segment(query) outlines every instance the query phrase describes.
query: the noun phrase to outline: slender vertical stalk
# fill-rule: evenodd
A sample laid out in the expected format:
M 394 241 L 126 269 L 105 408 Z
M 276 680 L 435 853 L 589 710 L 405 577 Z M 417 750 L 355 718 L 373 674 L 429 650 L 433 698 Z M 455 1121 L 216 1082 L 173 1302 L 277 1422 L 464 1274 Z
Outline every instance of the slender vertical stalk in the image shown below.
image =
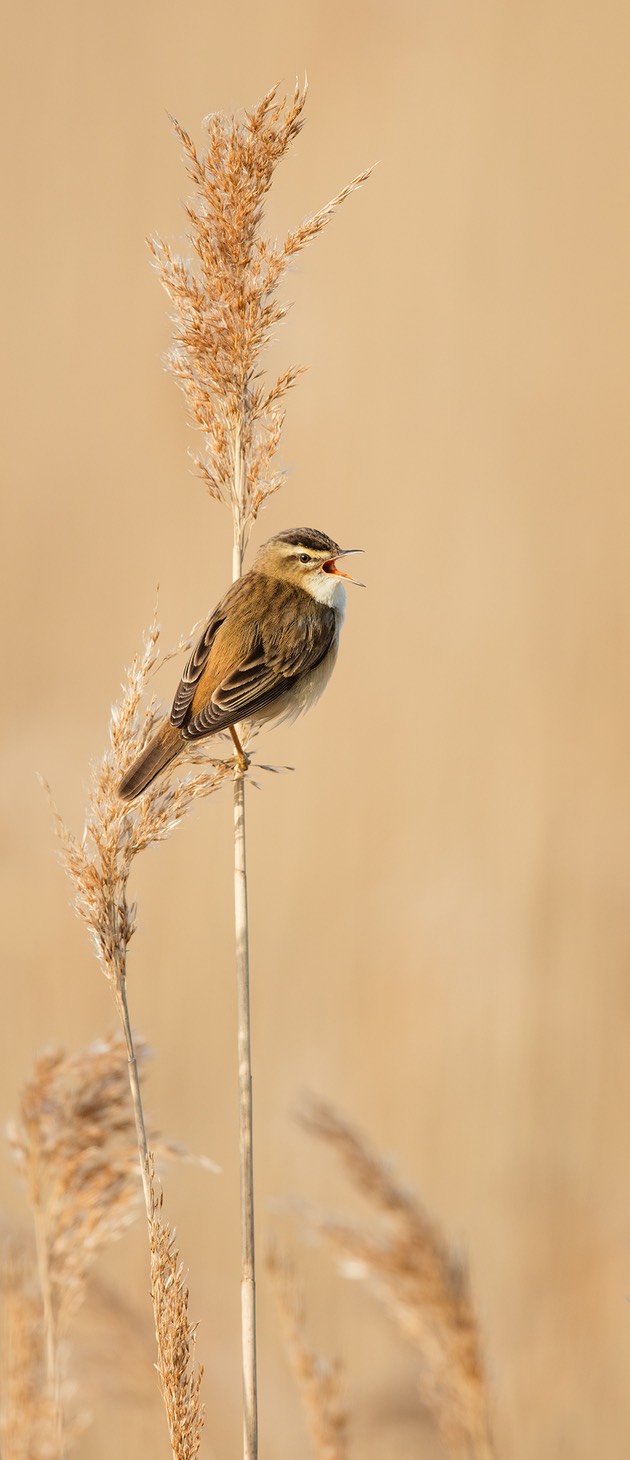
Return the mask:
M 238 1022 L 239 1121 L 241 1222 L 241 1282 L 242 1362 L 244 1417 L 244 1460 L 256 1460 L 258 1451 L 255 1283 L 254 1213 L 252 1122 L 252 1087 L 249 984 L 249 960 L 244 775 L 237 769 L 234 784 L 235 886 L 235 916 Z
M 127 1049 L 129 1082 L 133 1108 L 147 1220 L 151 1223 L 155 1213 L 155 1202 L 151 1184 L 149 1155 L 138 1067 L 131 1027 L 126 992 L 126 975 L 124 971 L 115 989 L 115 999 L 122 1025 Z
M 256 1321 L 252 1107 L 251 1038 L 249 978 L 249 937 L 245 821 L 245 784 L 243 771 L 236 768 L 234 780 L 234 867 L 238 1040 L 240 1189 L 241 1223 L 241 1289 L 242 1369 L 244 1424 L 244 1460 L 258 1460 L 258 1435 L 256 1353 Z M 246 466 L 241 443 L 241 430 L 238 426 L 235 435 L 234 488 L 233 511 L 234 523 L 233 580 L 241 576 L 243 551 L 242 512 Z

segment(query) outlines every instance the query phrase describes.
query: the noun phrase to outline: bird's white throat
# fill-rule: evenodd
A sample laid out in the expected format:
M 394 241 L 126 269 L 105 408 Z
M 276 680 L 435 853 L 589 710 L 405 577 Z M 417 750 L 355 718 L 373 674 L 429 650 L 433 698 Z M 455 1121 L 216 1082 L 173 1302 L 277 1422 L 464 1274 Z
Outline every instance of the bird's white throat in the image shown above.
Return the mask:
M 345 587 L 342 581 L 334 575 L 320 571 L 310 576 L 307 591 L 318 601 L 334 609 L 339 619 L 343 620 L 345 609 Z

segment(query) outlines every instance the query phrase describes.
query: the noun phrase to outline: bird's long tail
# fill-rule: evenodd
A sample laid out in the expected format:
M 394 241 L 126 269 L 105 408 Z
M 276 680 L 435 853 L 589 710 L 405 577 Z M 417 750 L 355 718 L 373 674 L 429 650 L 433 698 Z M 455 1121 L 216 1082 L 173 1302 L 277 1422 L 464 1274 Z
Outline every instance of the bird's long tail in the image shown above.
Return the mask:
M 183 737 L 179 728 L 166 721 L 158 730 L 142 753 L 133 764 L 120 783 L 118 792 L 122 799 L 130 801 L 136 798 L 152 781 L 181 751 L 183 744 Z

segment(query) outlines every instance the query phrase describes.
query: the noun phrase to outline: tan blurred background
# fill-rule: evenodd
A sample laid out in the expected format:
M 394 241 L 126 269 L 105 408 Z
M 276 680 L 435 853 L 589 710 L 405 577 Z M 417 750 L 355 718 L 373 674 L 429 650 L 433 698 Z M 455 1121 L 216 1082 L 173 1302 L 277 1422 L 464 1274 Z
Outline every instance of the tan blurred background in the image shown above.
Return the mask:
M 183 401 L 159 360 L 170 339 L 165 298 L 148 262 L 146 234 L 181 240 L 187 184 L 165 109 L 197 135 L 206 112 L 252 104 L 273 82 L 309 73 L 307 125 L 273 190 L 269 226 L 280 231 L 323 203 L 365 164 L 380 161 L 374 176 L 291 273 L 293 308 L 278 340 L 277 360 L 311 367 L 290 400 L 281 456 L 290 478 L 260 523 L 256 540 L 303 522 L 364 548 L 369 592 L 351 594 L 340 663 L 324 701 L 305 722 L 264 737 L 264 758 L 298 768 L 249 795 L 258 1247 L 275 1224 L 274 1202 L 291 1192 L 339 1206 L 346 1195 L 327 1154 L 311 1146 L 290 1118 L 303 1088 L 336 1100 L 386 1150 L 469 1256 L 489 1365 L 500 1454 L 518 1459 L 625 1454 L 630 1426 L 630 984 L 630 820 L 628 650 L 629 14 L 616 3 L 380 0 L 231 6 L 61 2 L 14 10 L 3 65 L 5 421 L 2 926 L 5 1008 L 0 1113 L 9 1114 L 36 1052 L 53 1041 L 75 1050 L 114 1024 L 109 994 L 69 902 L 35 772 L 45 773 L 70 824 L 80 827 L 89 765 L 102 748 L 109 706 L 152 611 L 157 582 L 166 643 L 211 608 L 230 578 L 229 521 L 190 473 Z M 206 1379 L 208 1455 L 237 1455 L 240 1442 L 237 1125 L 229 793 L 205 805 L 136 871 L 141 926 L 132 948 L 130 994 L 135 1022 L 156 1049 L 147 1103 L 164 1130 L 222 1163 L 219 1179 L 186 1168 L 166 1176 L 166 1198 L 187 1266 Z M 364 1293 L 334 1275 L 325 1253 L 296 1246 L 317 1345 L 347 1360 L 356 1456 L 400 1458 L 432 1453 L 422 1427 L 412 1358 Z M 306 1447 L 265 1278 L 260 1300 L 262 1453 L 283 1460 Z M 153 1379 L 146 1392 L 100 1403 L 85 1457 L 169 1453 Z M 145 1251 L 139 1231 L 100 1270 L 129 1305 L 151 1363 Z M 2 1206 L 16 1221 L 26 1213 L 6 1154 L 2 1153 Z

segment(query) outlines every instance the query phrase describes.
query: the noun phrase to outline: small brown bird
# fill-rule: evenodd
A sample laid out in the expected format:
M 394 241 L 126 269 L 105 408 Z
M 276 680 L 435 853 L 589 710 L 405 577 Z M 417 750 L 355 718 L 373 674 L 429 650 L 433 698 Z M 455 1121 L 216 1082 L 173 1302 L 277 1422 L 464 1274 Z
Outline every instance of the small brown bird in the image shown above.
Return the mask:
M 314 529 L 298 528 L 279 533 L 260 548 L 251 570 L 233 584 L 217 606 L 186 665 L 172 705 L 170 719 L 157 732 L 120 783 L 119 795 L 131 801 L 190 743 L 229 729 L 236 747 L 239 764 L 243 770 L 248 763 L 235 728 L 240 721 L 256 726 L 271 720 L 293 719 L 318 700 L 334 668 L 345 607 L 344 579 L 356 582 L 336 567 L 337 559 L 362 549 L 342 550 L 330 537 Z

